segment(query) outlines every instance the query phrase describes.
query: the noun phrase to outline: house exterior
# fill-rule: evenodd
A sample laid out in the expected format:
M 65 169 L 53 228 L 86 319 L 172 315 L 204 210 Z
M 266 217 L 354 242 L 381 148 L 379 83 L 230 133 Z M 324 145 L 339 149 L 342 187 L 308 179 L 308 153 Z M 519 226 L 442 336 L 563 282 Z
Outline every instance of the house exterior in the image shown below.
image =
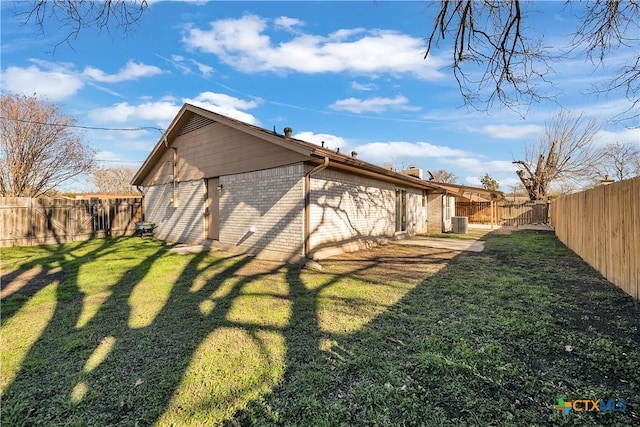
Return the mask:
M 437 184 L 414 177 L 416 169 L 399 173 L 359 160 L 356 153 L 346 155 L 330 149 L 282 135 L 185 103 L 133 179 L 132 184 L 143 190 L 145 219 L 156 224 L 155 236 L 168 241 L 200 243 L 208 239 L 266 258 L 291 261 L 308 257 L 319 259 L 339 252 L 357 250 L 403 235 L 443 231 L 443 219 L 452 214 L 454 197 Z

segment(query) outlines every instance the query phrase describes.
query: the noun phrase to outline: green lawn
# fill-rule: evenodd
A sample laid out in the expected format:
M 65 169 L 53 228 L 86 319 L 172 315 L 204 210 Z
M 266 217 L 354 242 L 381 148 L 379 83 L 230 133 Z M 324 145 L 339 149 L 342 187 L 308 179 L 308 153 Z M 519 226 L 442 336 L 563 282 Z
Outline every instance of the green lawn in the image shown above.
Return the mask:
M 458 254 L 441 250 L 392 245 L 324 261 L 322 271 L 303 270 L 215 252 L 179 256 L 155 240 L 134 238 L 103 239 L 58 246 L 3 249 L 0 380 L 2 425 L 222 425 L 457 425 L 637 425 L 640 421 L 640 304 L 613 287 L 547 232 L 524 231 L 486 236 L 485 252 Z M 571 412 L 565 416 L 554 408 L 559 400 L 625 399 L 626 412 Z

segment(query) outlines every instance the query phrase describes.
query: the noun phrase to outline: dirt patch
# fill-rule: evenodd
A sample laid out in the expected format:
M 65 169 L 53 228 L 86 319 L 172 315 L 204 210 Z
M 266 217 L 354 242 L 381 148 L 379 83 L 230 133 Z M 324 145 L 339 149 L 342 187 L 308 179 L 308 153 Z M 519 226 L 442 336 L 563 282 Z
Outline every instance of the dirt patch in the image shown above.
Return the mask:
M 382 278 L 398 280 L 421 280 L 437 272 L 461 252 L 456 250 L 415 246 L 404 246 L 392 244 L 365 250 L 348 253 L 326 259 L 320 262 L 322 266 L 334 273 L 351 274 L 358 273 Z

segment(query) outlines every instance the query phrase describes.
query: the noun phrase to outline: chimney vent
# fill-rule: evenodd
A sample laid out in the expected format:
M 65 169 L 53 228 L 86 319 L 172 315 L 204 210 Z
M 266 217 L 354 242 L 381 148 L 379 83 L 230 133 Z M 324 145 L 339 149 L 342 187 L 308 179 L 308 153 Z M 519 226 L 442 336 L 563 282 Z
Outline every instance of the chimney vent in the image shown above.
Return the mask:
M 291 127 L 285 127 L 284 129 L 284 133 L 285 137 L 290 138 L 292 134 L 293 130 Z
M 356 151 L 353 151 L 352 150 L 351 155 L 353 158 L 357 158 L 358 154 Z

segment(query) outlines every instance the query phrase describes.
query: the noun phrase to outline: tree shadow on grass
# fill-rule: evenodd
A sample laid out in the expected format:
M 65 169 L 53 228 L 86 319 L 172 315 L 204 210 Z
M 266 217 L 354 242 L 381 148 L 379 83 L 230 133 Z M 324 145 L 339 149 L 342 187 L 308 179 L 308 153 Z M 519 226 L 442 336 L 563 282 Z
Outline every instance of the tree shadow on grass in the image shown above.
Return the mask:
M 632 425 L 638 417 L 639 370 L 630 370 L 639 360 L 637 311 L 624 311 L 606 341 L 596 330 L 575 325 L 572 353 L 565 350 L 567 335 L 558 311 L 571 309 L 576 301 L 562 297 L 563 274 L 570 259 L 547 265 L 542 273 L 526 263 L 532 252 L 529 241 L 509 241 L 489 239 L 484 253 L 459 255 L 444 251 L 417 252 L 409 248 L 391 247 L 357 253 L 326 261 L 322 272 L 262 263 L 243 256 L 219 256 L 206 253 L 184 256 L 170 253 L 160 244 L 126 241 L 136 247 L 140 256 L 126 262 L 111 280 L 97 309 L 86 314 L 81 269 L 86 267 L 104 275 L 105 258 L 120 258 L 117 241 L 103 242 L 75 258 L 65 270 L 65 280 L 55 288 L 56 302 L 49 320 L 2 395 L 2 420 L 9 425 L 214 425 L 224 423 L 246 425 L 546 425 L 556 423 L 590 425 L 604 422 Z M 628 412 L 612 414 L 576 414 L 568 421 L 552 408 L 560 396 L 570 399 L 589 398 L 628 398 Z M 549 253 L 555 245 L 541 241 L 532 253 Z M 602 384 L 592 373 L 611 379 Z M 570 354 L 571 364 L 562 362 L 565 353 Z M 27 303 L 13 314 L 17 320 Z M 377 298 L 388 291 L 390 298 Z
M 55 306 L 46 325 L 17 368 L 15 376 L 5 387 L 2 398 L 2 419 L 8 425 L 58 424 L 65 425 L 117 425 L 152 424 L 159 420 L 180 388 L 195 351 L 213 331 L 231 327 L 244 330 L 237 338 L 241 340 L 253 340 L 258 352 L 262 351 L 261 328 L 228 319 L 244 285 L 258 279 L 258 273 L 236 278 L 237 273 L 252 260 L 246 256 L 237 256 L 212 258 L 207 252 L 187 257 L 169 253 L 160 243 L 140 250 L 140 258 L 113 281 L 98 308 L 86 315 L 86 297 L 78 280 L 80 268 L 112 249 L 118 249 L 118 243 L 104 241 L 93 250 L 64 265 L 65 281 L 55 288 Z M 171 269 L 157 273 L 159 261 L 167 264 L 166 256 L 170 258 Z M 187 418 L 194 409 L 173 407 L 173 411 L 184 411 Z M 225 288 L 215 300 L 210 298 L 223 287 Z M 216 375 L 214 366 L 209 374 Z
M 247 409 L 236 413 L 230 424 L 247 425 L 566 425 L 635 425 L 640 419 L 640 310 L 640 305 L 605 280 L 594 276 L 593 271 L 551 235 L 525 232 L 521 234 L 488 236 L 487 251 L 479 254 L 464 253 L 456 257 L 445 267 L 410 291 L 397 303 L 352 334 L 328 334 L 321 331 L 302 340 L 292 329 L 287 356 L 288 374 L 272 394 L 250 404 Z M 575 412 L 566 418 L 555 408 L 560 396 L 567 401 L 583 399 L 626 399 L 626 411 L 605 413 Z M 316 308 L 308 307 L 302 321 L 310 331 L 319 298 L 309 295 Z M 289 283 L 304 283 L 309 280 L 309 273 L 291 271 Z M 565 326 L 577 315 L 593 320 L 582 323 L 571 322 L 571 331 Z M 607 325 L 606 332 L 594 327 L 593 314 L 601 325 Z M 381 264 L 389 264 L 393 257 L 380 257 Z M 595 303 L 592 286 L 601 300 Z M 417 265 L 406 258 L 408 268 Z M 354 274 L 371 273 L 365 269 Z

